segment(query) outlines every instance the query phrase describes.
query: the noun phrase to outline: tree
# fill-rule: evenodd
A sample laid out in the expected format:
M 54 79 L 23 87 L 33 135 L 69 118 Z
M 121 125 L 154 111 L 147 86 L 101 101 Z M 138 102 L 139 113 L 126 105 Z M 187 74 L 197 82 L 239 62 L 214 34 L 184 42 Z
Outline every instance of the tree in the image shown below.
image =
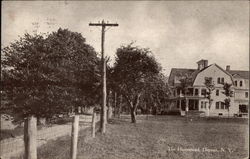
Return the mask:
M 186 116 L 188 112 L 188 101 L 187 97 L 188 91 L 188 87 L 190 87 L 192 83 L 192 79 L 189 75 L 185 74 L 180 80 L 180 84 L 181 85 L 177 86 L 177 90 L 178 88 L 183 94 L 185 101 L 185 111 L 186 113 L 185 112 Z
M 77 106 L 89 103 L 94 103 L 92 102 L 98 98 L 93 96 L 98 88 L 99 82 L 99 71 L 98 66 L 99 60 L 93 48 L 89 45 L 85 43 L 85 38 L 83 38 L 81 34 L 64 29 L 59 29 L 59 30 L 48 35 L 32 35 L 26 34 L 17 41 L 11 44 L 3 49 L 3 71 L 2 73 L 3 89 L 7 97 L 9 107 L 16 113 L 21 113 L 24 117 L 32 115 L 39 117 L 50 117 L 55 114 L 68 113 L 72 105 Z
M 146 78 L 145 83 L 145 85 L 147 89 L 145 89 L 143 94 L 143 98 L 144 104 L 142 101 L 142 108 L 143 106 L 145 111 L 145 108 L 147 112 L 149 112 L 148 108 L 153 110 L 153 114 L 158 114 L 161 109 L 166 105 L 166 101 L 168 100 L 170 90 L 167 84 L 166 77 L 161 73 L 160 73 L 148 78 Z M 148 105 L 153 107 L 149 108 Z M 146 108 L 145 106 L 146 103 Z
M 145 82 L 148 78 L 152 77 L 160 72 L 161 68 L 152 55 L 150 50 L 142 48 L 132 46 L 132 44 L 128 44 L 130 45 L 118 47 L 116 54 L 116 60 L 114 64 L 113 76 L 114 86 L 122 95 L 128 103 L 130 109 L 131 115 L 131 119 L 132 123 L 136 123 L 136 111 L 139 104 L 140 98 L 143 94 L 143 92 L 146 88 L 146 82 Z
M 80 33 L 72 32 L 66 29 L 60 29 L 56 32 L 54 32 L 48 36 L 47 40 L 51 47 L 49 49 L 49 56 L 57 66 L 55 71 L 58 73 L 54 76 L 57 81 L 64 89 L 67 95 L 67 99 L 76 107 L 82 105 L 92 105 L 99 102 L 100 94 L 100 69 L 101 67 L 99 58 L 97 58 L 97 54 L 94 49 L 94 48 L 87 44 L 85 39 Z
M 3 90 L 6 95 L 6 99 L 8 102 L 6 108 L 10 108 L 10 106 L 15 113 L 22 112 L 21 114 L 24 116 L 29 116 L 30 114 L 34 114 L 38 116 L 47 112 L 52 112 L 56 110 L 51 110 L 51 107 L 44 107 L 44 101 L 46 101 L 46 95 L 44 94 L 49 94 L 50 92 L 44 89 L 51 81 L 47 79 L 44 71 L 42 71 L 45 66 L 43 62 L 39 63 L 38 61 L 43 61 L 45 49 L 44 44 L 45 46 L 46 42 L 43 36 L 39 35 L 32 36 L 26 33 L 23 38 L 21 36 L 20 40 L 13 43 L 9 46 L 3 49 L 3 59 L 2 64 L 3 68 L 2 75 L 3 86 Z M 49 67 L 46 71 L 50 71 Z M 43 107 L 39 107 L 41 104 Z
M 232 84 L 226 83 L 225 82 L 223 86 L 224 92 L 221 93 L 225 94 L 226 98 L 224 99 L 225 105 L 225 106 L 228 110 L 228 116 L 229 118 L 230 105 L 231 107 L 230 102 L 231 104 L 231 99 L 229 98 L 233 97 L 233 95 Z
M 208 112 L 208 116 L 209 116 L 210 110 L 212 103 L 213 100 L 211 96 L 214 89 L 215 89 L 215 85 L 213 81 L 212 77 L 205 77 L 205 81 L 204 84 L 206 87 L 208 91 L 206 91 L 205 97 L 207 98 L 209 102 L 208 110 L 207 114 Z

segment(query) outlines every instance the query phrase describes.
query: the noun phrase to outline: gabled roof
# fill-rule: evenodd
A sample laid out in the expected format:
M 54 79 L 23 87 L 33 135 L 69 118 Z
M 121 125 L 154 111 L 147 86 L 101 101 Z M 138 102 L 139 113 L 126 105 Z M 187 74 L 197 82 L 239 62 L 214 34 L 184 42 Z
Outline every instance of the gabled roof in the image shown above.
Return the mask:
M 193 69 L 177 68 L 173 68 L 170 73 L 169 79 L 168 81 L 169 85 L 173 86 L 174 84 L 175 77 L 180 78 L 187 76 L 191 78 L 192 83 L 193 83 L 195 79 L 198 74 L 199 73 L 204 70 L 208 67 L 210 66 L 208 66 L 202 69 L 203 70 Z
M 235 70 L 229 70 L 231 71 L 227 71 L 233 76 L 237 75 L 244 79 L 249 79 L 249 71 Z
M 215 63 L 213 64 L 216 66 L 225 73 L 229 75 L 232 81 L 232 83 L 234 83 L 233 78 L 233 76 L 228 72 Z
M 172 68 L 170 74 L 169 79 L 168 81 L 169 85 L 173 86 L 174 84 L 175 77 L 184 77 L 185 75 L 190 76 L 198 69 L 194 69 L 178 68 Z
M 198 74 L 206 69 L 211 66 L 214 65 L 220 69 L 222 71 L 228 75 L 229 75 L 233 83 L 233 79 L 232 74 L 226 71 L 216 64 L 212 64 L 208 66 L 202 69 L 203 70 L 193 69 L 177 68 L 173 68 L 170 73 L 169 80 L 169 85 L 173 86 L 174 84 L 174 79 L 175 77 L 179 77 L 180 78 L 185 76 L 185 75 L 189 76 L 192 80 L 193 83 L 196 78 L 196 77 Z M 247 70 L 246 73 L 247 71 L 249 76 L 249 73 Z M 242 71 L 244 72 L 246 71 Z

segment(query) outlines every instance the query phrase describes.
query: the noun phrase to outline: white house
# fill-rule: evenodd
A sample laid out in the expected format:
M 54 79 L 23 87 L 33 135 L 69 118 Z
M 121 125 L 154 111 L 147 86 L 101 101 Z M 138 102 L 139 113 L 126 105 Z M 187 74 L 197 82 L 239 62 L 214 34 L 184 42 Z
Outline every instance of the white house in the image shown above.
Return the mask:
M 171 71 L 168 82 L 170 87 L 172 88 L 172 94 L 170 102 L 170 109 L 173 110 L 185 111 L 185 97 L 187 100 L 188 110 L 191 111 L 195 110 L 198 111 L 202 111 L 206 114 L 210 116 L 232 116 L 238 114 L 242 111 L 248 112 L 248 98 L 246 98 L 249 94 L 249 79 L 245 78 L 247 73 L 249 76 L 249 71 L 244 71 L 244 77 L 242 72 L 230 70 L 225 70 L 216 64 L 208 65 L 208 60 L 201 60 L 197 62 L 198 66 L 198 69 L 173 68 Z M 229 99 L 231 100 L 229 110 L 225 106 L 224 101 L 226 97 L 223 93 L 224 91 L 223 87 L 225 83 L 232 84 L 231 88 L 235 94 Z M 213 90 L 211 95 L 212 101 L 210 109 L 209 108 L 209 102 L 205 95 L 207 90 L 205 84 L 205 78 L 212 78 L 212 81 L 214 84 L 215 89 Z M 183 92 L 177 87 L 181 84 L 180 79 L 184 78 L 185 76 L 191 78 L 191 82 L 188 88 L 188 92 L 184 98 Z M 240 82 L 241 88 L 239 85 L 235 86 L 236 82 L 235 81 Z

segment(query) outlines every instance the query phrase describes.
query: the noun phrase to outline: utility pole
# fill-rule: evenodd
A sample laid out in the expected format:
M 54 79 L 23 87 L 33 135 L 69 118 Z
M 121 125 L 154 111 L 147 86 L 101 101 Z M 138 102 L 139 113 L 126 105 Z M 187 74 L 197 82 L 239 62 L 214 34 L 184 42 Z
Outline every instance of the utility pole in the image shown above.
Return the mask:
M 89 23 L 89 26 L 100 26 L 102 27 L 101 38 L 101 52 L 102 70 L 102 81 L 103 91 L 102 100 L 101 117 L 101 121 L 100 128 L 102 134 L 103 132 L 103 135 L 106 131 L 107 113 L 106 98 L 107 98 L 106 87 L 106 60 L 104 54 L 104 50 L 105 32 L 105 28 L 109 26 L 109 27 L 113 27 L 118 26 L 118 24 L 106 23 L 105 23 L 103 19 L 101 23 Z

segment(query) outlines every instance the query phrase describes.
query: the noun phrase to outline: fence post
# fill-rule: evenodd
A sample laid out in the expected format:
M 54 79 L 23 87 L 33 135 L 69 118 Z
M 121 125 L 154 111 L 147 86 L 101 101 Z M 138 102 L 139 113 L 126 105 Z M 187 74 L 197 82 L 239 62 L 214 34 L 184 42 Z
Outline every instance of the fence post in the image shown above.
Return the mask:
M 71 141 L 71 159 L 76 159 L 77 149 L 78 132 L 79 128 L 79 115 L 75 115 L 73 121 L 72 126 Z
M 92 119 L 92 137 L 95 138 L 95 128 L 96 118 L 96 114 L 97 113 L 93 112 Z
M 37 119 L 33 116 L 31 116 L 26 119 L 25 118 L 24 127 L 24 140 L 25 148 L 24 159 L 37 159 L 37 142 L 36 144 L 37 138 Z

